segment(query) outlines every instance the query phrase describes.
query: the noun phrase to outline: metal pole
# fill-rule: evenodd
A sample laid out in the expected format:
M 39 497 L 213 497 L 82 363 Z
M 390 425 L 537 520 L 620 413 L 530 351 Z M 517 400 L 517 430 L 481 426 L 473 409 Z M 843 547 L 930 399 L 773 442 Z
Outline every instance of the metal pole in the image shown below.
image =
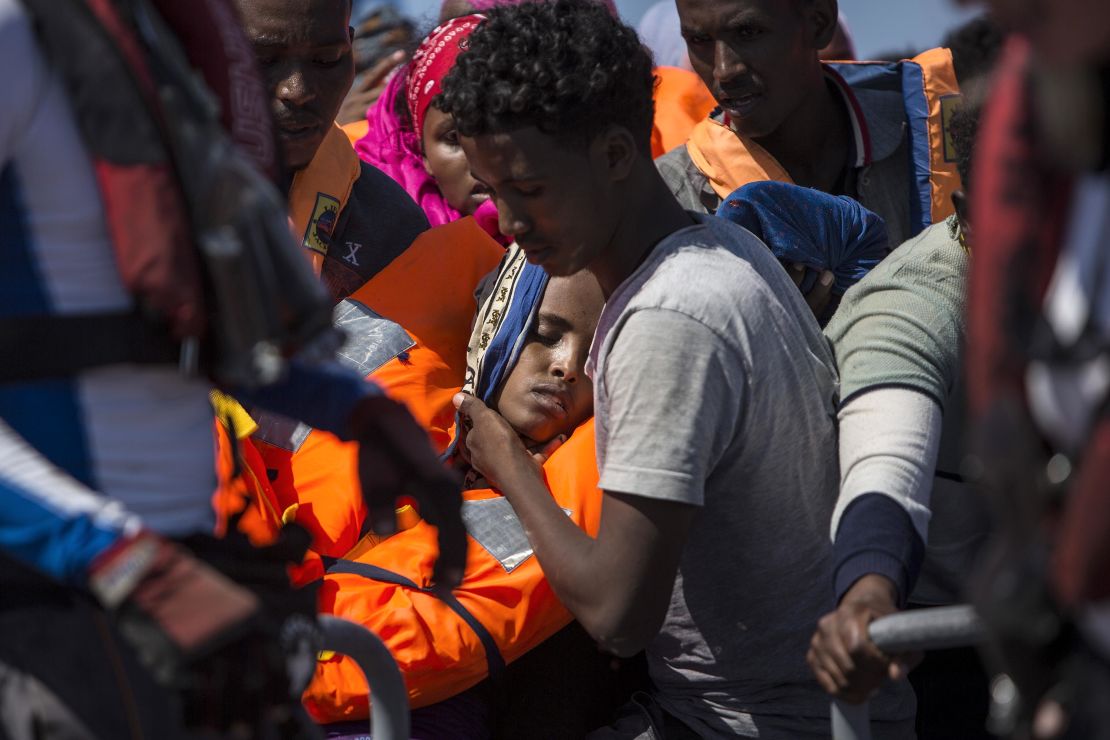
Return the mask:
M 388 649 L 374 633 L 362 626 L 343 619 L 328 615 L 320 615 L 321 649 L 329 650 L 348 656 L 361 668 L 367 680 L 371 697 L 371 733 L 374 740 L 410 740 L 410 717 L 407 692 L 400 670 Z
M 869 704 L 865 702 L 861 704 L 851 704 L 834 699 L 831 706 L 832 736 L 834 740 L 871 740 L 869 717 Z
M 882 652 L 892 654 L 977 645 L 985 639 L 985 627 L 972 607 L 967 605 L 957 605 L 900 612 L 874 621 L 869 628 L 870 638 Z M 832 734 L 833 740 L 870 740 L 869 703 L 854 705 L 834 700 L 831 707 Z

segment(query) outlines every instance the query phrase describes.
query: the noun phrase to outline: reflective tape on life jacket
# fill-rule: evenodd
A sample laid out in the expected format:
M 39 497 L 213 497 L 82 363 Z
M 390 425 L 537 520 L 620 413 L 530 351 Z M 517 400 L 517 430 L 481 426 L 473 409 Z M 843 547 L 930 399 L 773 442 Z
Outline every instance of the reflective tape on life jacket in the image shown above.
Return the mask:
M 437 549 L 435 529 L 422 522 L 389 538 L 350 561 L 356 564 L 329 571 L 320 588 L 321 610 L 363 624 L 383 638 L 403 672 L 412 707 L 427 706 L 451 697 L 482 681 L 502 663 L 509 664 L 570 623 L 572 617 L 555 596 L 508 501 L 492 489 L 465 491 L 463 514 L 470 542 L 462 584 L 452 592 L 458 606 L 447 603 L 428 590 Z M 544 465 L 544 477 L 554 499 L 573 522 L 592 536 L 597 532 L 602 504 L 595 454 L 594 423 L 592 419 L 581 425 Z M 318 663 L 316 674 L 304 696 L 306 707 L 318 722 L 333 722 L 367 718 L 369 699 L 366 683 L 359 669 L 347 657 L 329 656 Z M 357 564 L 374 567 L 377 574 L 359 570 Z

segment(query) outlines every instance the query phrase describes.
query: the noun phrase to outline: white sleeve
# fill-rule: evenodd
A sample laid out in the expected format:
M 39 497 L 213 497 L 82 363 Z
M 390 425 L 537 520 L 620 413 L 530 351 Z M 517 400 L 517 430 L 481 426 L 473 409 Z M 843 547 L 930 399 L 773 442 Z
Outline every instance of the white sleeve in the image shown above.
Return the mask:
M 831 525 L 831 538 L 835 539 L 841 516 L 853 501 L 866 494 L 877 493 L 889 496 L 908 513 L 918 534 L 927 542 L 928 523 L 931 516 L 930 501 L 942 428 L 942 411 L 937 402 L 924 393 L 912 389 L 886 387 L 864 392 L 851 400 L 839 412 L 839 452 L 841 475 L 840 490 Z

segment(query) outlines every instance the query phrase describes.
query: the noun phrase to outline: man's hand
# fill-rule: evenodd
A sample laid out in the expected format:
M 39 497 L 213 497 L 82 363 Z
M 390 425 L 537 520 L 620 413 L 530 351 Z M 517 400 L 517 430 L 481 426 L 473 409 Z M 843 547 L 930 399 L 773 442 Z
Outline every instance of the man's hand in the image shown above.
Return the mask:
M 920 655 L 887 656 L 872 643 L 868 635 L 869 624 L 874 620 L 897 611 L 895 586 L 886 578 L 878 575 L 868 575 L 859 579 L 844 595 L 837 609 L 821 618 L 807 654 L 807 661 L 823 689 L 836 698 L 851 703 L 862 703 L 875 693 L 885 679 L 898 680 L 905 677 L 913 665 L 920 661 Z
M 405 62 L 407 57 L 404 51 L 396 51 L 382 59 L 359 77 L 343 101 L 336 118 L 340 126 L 365 119 L 369 108 L 378 100 L 384 90 L 390 73 L 397 67 Z
M 831 271 L 825 270 L 820 274 L 808 293 L 804 293 L 804 299 L 816 318 L 821 318 L 830 304 L 835 277 Z M 800 291 L 807 272 L 806 266 L 801 263 L 793 263 L 789 266 L 788 273 Z
M 545 448 L 539 454 L 543 459 L 535 457 L 525 447 L 519 436 L 502 416 L 489 408 L 478 398 L 469 394 L 457 393 L 453 401 L 460 414 L 460 446 L 465 448 L 463 453 L 471 466 L 481 473 L 491 486 L 501 488 L 507 479 L 516 474 L 538 472 L 545 454 L 549 455 L 554 450 Z
M 443 464 L 430 446 L 427 435 L 403 405 L 384 395 L 373 395 L 363 399 L 352 416 L 352 436 L 359 441 L 359 477 L 374 533 L 388 535 L 396 531 L 395 509 L 398 496 L 409 495 L 417 501 L 422 519 L 438 528 L 439 553 L 433 575 L 436 585 L 452 588 L 461 582 L 466 555 L 466 535 L 461 516 L 461 487 L 458 477 Z

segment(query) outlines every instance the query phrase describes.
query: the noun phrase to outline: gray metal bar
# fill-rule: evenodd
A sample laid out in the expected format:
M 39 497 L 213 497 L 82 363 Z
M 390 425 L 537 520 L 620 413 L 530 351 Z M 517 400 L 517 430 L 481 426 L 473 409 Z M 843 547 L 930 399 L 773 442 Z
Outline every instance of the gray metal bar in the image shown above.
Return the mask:
M 835 699 L 831 705 L 832 740 L 871 740 L 869 717 L 869 704 L 865 702 L 861 704 L 849 704 Z
M 891 654 L 969 646 L 983 642 L 986 634 L 984 625 L 971 606 L 958 605 L 900 612 L 874 621 L 869 628 L 869 636 L 879 649 L 886 653 Z M 871 740 L 868 703 L 855 705 L 833 700 L 831 708 L 832 740 Z
M 371 714 L 370 721 L 371 733 L 374 740 L 410 740 L 410 717 L 407 692 L 400 670 L 386 646 L 374 633 L 362 626 L 343 619 L 328 615 L 320 615 L 321 649 L 334 651 L 352 658 L 365 674 L 371 695 Z
M 870 625 L 869 633 L 872 640 L 880 650 L 888 654 L 942 649 L 969 646 L 981 643 L 985 638 L 985 627 L 972 607 L 967 604 L 906 611 L 876 620 Z

